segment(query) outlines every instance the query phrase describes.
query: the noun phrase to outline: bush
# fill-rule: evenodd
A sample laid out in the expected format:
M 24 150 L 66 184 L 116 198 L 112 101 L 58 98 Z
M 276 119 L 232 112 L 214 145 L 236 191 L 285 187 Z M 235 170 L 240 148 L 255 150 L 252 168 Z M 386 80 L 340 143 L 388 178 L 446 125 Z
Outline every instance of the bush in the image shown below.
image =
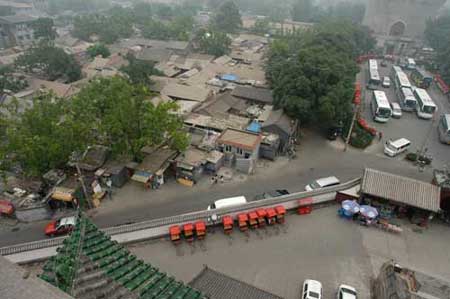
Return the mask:
M 350 144 L 355 147 L 363 149 L 370 145 L 374 137 L 374 136 L 367 131 L 361 127 L 359 123 L 355 123 L 353 131 L 350 138 Z

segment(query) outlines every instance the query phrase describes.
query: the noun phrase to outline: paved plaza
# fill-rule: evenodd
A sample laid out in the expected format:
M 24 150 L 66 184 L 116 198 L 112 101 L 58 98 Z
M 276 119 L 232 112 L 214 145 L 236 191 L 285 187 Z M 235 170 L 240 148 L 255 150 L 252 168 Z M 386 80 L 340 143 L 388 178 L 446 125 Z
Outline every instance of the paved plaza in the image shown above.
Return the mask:
M 338 285 L 344 283 L 352 285 L 358 289 L 361 299 L 370 298 L 370 283 L 384 261 L 394 259 L 404 265 L 417 270 L 450 280 L 450 253 L 446 249 L 450 234 L 449 227 L 435 222 L 426 230 L 417 230 L 416 226 L 399 221 L 405 231 L 398 235 L 371 228 L 362 227 L 356 223 L 339 218 L 336 213 L 337 205 L 313 211 L 311 215 L 301 216 L 293 215 L 287 216 L 286 228 L 272 227 L 256 232 L 251 230 L 249 239 L 235 229 L 231 239 L 225 236 L 219 229 L 209 234 L 203 244 L 195 243 L 192 247 L 184 242 L 177 249 L 167 240 L 151 241 L 130 246 L 130 250 L 139 257 L 188 283 L 206 265 L 216 270 L 287 299 L 299 298 L 301 284 L 306 277 L 319 280 L 324 284 L 324 298 L 334 298 Z

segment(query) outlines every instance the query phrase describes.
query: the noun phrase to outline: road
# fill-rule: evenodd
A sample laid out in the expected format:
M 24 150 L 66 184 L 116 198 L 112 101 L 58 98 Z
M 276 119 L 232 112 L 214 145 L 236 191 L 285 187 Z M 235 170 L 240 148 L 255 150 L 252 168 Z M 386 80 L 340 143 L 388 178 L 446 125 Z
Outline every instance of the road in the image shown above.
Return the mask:
M 207 179 L 192 188 L 185 187 L 171 181 L 158 190 L 144 190 L 141 185 L 130 183 L 115 192 L 112 201 L 105 200 L 100 208 L 94 211 L 93 221 L 101 228 L 163 217 L 205 209 L 214 200 L 230 196 L 243 195 L 252 198 L 259 193 L 275 189 L 286 189 L 292 192 L 303 190 L 304 186 L 313 180 L 324 176 L 335 175 L 344 181 L 361 176 L 365 167 L 370 167 L 415 178 L 426 181 L 431 181 L 431 169 L 427 169 L 423 172 L 419 172 L 417 168 L 402 160 L 396 160 L 351 148 L 344 152 L 342 142 L 338 141 L 330 142 L 313 133 L 306 131 L 298 150 L 298 158 L 290 161 L 283 159 L 268 167 L 258 168 L 255 174 L 240 182 L 227 183 L 211 186 Z M 45 222 L 37 222 L 22 226 L 19 231 L 3 230 L 0 234 L 0 247 L 31 241 L 39 240 L 44 238 L 43 229 Z

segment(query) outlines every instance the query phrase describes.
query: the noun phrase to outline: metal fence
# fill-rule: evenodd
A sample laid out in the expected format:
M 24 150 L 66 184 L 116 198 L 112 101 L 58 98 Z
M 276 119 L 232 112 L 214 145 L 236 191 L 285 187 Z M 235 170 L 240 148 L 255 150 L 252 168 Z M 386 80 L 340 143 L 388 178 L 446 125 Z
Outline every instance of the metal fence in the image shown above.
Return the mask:
M 214 210 L 207 210 L 178 215 L 136 223 L 107 228 L 102 230 L 108 235 L 118 237 L 123 234 L 147 230 L 146 234 L 141 239 L 161 236 L 163 230 L 168 233 L 167 227 L 174 225 L 181 225 L 185 223 L 200 220 L 209 221 L 214 214 L 220 219 L 223 215 L 229 215 L 234 216 L 239 213 L 245 212 L 259 208 L 269 207 L 279 205 L 284 205 L 286 209 L 291 209 L 297 207 L 299 199 L 312 197 L 314 199 L 313 203 L 315 204 L 327 201 L 333 200 L 336 192 L 352 188 L 359 184 L 362 179 L 358 178 L 336 186 L 313 191 L 299 192 L 273 198 L 265 199 L 248 203 L 244 205 Z M 58 246 L 62 244 L 63 240 L 67 237 L 59 237 L 57 238 L 49 239 L 19 244 L 0 248 L 0 255 L 10 255 L 28 251 Z M 132 240 L 122 241 L 123 243 L 127 242 L 136 241 L 137 239 Z

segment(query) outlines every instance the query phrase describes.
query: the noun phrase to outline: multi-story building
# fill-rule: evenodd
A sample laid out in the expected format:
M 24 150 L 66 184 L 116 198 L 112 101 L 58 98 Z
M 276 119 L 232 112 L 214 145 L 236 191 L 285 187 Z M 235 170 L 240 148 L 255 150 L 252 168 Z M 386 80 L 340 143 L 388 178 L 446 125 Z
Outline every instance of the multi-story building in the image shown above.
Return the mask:
M 0 0 L 0 11 L 2 11 L 3 15 L 12 15 L 31 14 L 33 9 L 33 5 L 26 3 L 19 3 L 11 1 L 4 0 Z
M 36 19 L 30 16 L 20 15 L 16 15 L 14 16 L 6 16 L 0 17 L 0 48 L 7 48 L 17 46 L 27 46 L 31 44 L 34 40 L 34 32 L 31 23 Z

